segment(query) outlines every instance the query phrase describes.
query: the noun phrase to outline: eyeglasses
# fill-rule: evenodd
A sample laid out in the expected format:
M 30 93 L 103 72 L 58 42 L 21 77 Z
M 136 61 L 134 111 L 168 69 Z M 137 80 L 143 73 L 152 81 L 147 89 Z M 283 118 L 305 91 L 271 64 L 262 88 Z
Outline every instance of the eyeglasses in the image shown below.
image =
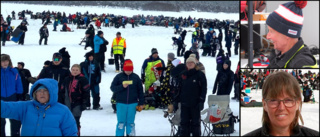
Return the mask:
M 279 106 L 281 100 L 281 103 L 282 101 L 284 105 L 289 108 L 295 106 L 296 104 L 296 99 L 287 99 L 283 100 L 271 99 L 265 99 L 265 100 L 267 103 L 268 107 L 273 108 L 275 108 Z

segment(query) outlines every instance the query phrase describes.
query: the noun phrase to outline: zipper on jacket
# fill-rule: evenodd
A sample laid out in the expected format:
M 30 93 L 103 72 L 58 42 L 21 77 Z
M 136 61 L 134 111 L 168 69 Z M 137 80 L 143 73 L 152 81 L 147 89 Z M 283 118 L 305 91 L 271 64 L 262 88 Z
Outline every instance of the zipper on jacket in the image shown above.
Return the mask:
M 129 93 L 129 84 L 127 87 L 127 103 L 128 105 Z M 128 75 L 128 79 L 129 81 L 129 77 Z

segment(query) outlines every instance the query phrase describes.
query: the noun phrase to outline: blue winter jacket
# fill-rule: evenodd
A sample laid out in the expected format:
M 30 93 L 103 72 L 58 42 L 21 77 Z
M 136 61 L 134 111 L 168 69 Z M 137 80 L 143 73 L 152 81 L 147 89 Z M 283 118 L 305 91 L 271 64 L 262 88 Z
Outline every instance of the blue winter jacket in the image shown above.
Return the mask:
M 105 20 L 105 23 L 109 23 L 109 19 L 107 17 Z
M 206 44 L 210 44 L 210 41 L 213 36 L 213 33 L 209 33 L 211 32 L 209 30 L 206 35 Z
M 22 94 L 23 92 L 23 88 L 21 80 L 21 78 L 17 69 L 9 67 L 5 68 L 2 68 L 1 66 L 1 100 L 10 101 L 16 101 L 18 100 L 16 95 L 18 94 Z
M 111 89 L 112 93 L 113 91 L 116 95 L 116 102 L 119 103 L 130 104 L 140 102 L 137 104 L 142 105 L 144 104 L 144 95 L 143 90 L 142 83 L 138 75 L 134 73 L 130 74 L 129 76 L 123 72 L 119 74 L 113 79 L 110 89 Z M 133 82 L 133 84 L 128 86 L 127 88 L 124 88 L 122 82 L 128 80 L 132 80 Z
M 21 132 L 21 136 L 77 136 L 77 132 L 78 132 L 76 123 L 74 118 L 72 114 L 68 108 L 64 105 L 57 102 L 58 100 L 58 84 L 56 80 L 45 78 L 47 79 L 41 79 L 36 82 L 32 87 L 30 91 L 30 95 L 33 95 L 34 90 L 38 88 L 41 85 L 45 86 L 48 89 L 50 98 L 48 104 L 47 102 L 44 106 L 37 101 L 31 96 L 32 101 L 5 102 L 1 100 L 1 118 L 8 118 L 17 120 L 21 121 L 22 125 Z
M 94 54 L 99 53 L 100 49 L 100 45 L 104 43 L 104 41 L 100 36 L 96 35 L 94 38 L 94 53 L 96 53 Z

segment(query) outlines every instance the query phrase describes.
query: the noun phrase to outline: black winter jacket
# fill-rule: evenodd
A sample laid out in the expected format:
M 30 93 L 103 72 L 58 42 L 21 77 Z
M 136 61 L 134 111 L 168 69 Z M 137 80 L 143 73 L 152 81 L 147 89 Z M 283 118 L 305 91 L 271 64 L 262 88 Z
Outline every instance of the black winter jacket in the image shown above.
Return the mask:
M 137 74 L 133 73 L 128 76 L 128 75 L 123 72 L 117 75 L 116 76 L 113 80 L 110 88 L 112 92 L 114 92 L 116 95 L 116 102 L 119 103 L 130 104 L 139 102 L 138 103 L 138 105 L 143 105 L 144 103 L 144 97 L 142 83 L 139 76 Z M 126 81 L 128 80 L 132 80 L 133 84 L 128 86 L 127 88 L 124 88 L 122 83 L 124 82 L 122 81 Z
M 49 33 L 48 28 L 46 28 L 42 26 L 39 31 L 40 36 L 47 37 L 49 37 Z
M 190 69 L 192 70 L 184 71 L 181 76 L 180 74 L 181 90 L 177 102 L 181 102 L 181 105 L 189 107 L 194 107 L 198 105 L 200 103 L 204 103 L 205 99 L 206 99 L 207 89 L 207 82 L 205 74 L 202 71 L 194 69 Z
M 213 90 L 212 94 L 215 94 L 218 86 L 218 90 L 217 95 L 229 95 L 231 91 L 233 85 L 234 77 L 234 72 L 230 70 L 231 63 L 230 60 L 226 60 L 227 63 L 229 67 L 225 70 L 226 69 L 221 69 L 223 70 L 219 71 L 215 81 Z
M 299 126 L 297 126 L 293 129 L 293 133 L 289 136 L 319 136 L 319 132 L 309 128 L 298 125 Z M 268 133 L 269 131 L 267 127 L 266 126 L 262 126 L 262 127 L 253 131 L 249 133 L 244 135 L 245 136 L 271 136 L 273 136 Z
M 19 72 L 20 78 L 21 76 L 21 80 L 23 87 L 23 94 L 25 94 L 29 93 L 29 86 L 30 82 L 28 80 L 29 77 L 31 77 L 31 74 L 29 70 L 27 69 L 18 69 L 16 66 L 16 68 Z
M 26 32 L 27 30 L 28 32 L 27 26 L 25 24 L 24 26 L 20 25 L 16 28 L 22 29 L 21 30 Z
M 73 108 L 78 105 L 85 106 L 86 104 L 87 99 L 90 97 L 90 86 L 88 81 L 84 76 L 83 74 L 79 74 L 81 75 L 73 76 L 71 75 L 65 79 L 63 83 L 60 88 L 62 89 L 60 89 L 63 94 L 63 99 L 62 97 L 63 103 L 64 104 L 66 104 L 65 99 L 67 97 L 68 97 L 71 104 L 71 106 L 67 106 Z M 65 94 L 67 91 L 68 96 L 65 96 Z
M 316 61 L 310 51 L 308 47 L 304 43 L 302 39 L 303 38 L 299 38 L 299 41 L 288 51 L 282 55 L 280 53 L 276 54 L 275 50 L 273 50 L 268 58 L 270 62 L 268 68 L 284 68 L 286 63 L 288 62 L 291 57 L 293 57 L 291 61 L 288 63 L 286 68 L 297 68 L 295 69 L 302 68 L 306 65 L 315 65 L 316 63 Z M 299 51 L 298 51 L 302 46 L 303 45 L 305 46 Z M 293 54 L 297 53 L 296 54 L 296 55 Z

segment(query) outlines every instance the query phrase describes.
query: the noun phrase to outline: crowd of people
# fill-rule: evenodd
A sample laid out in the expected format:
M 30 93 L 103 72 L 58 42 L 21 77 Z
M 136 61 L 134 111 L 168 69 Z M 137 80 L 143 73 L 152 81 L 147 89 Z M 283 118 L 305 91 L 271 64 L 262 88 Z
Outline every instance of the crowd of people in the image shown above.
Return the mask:
M 272 69 L 264 69 L 262 72 L 262 69 L 251 69 L 247 70 L 241 71 L 241 88 L 239 89 L 245 90 L 246 88 L 255 89 L 262 89 L 265 80 L 267 76 L 273 73 L 280 71 L 284 71 L 291 74 L 297 80 L 300 85 L 302 89 L 302 94 L 304 98 L 303 102 L 307 102 L 311 101 L 315 102 L 313 95 L 313 90 L 319 90 L 319 81 L 320 77 L 319 76 L 319 71 L 318 73 L 312 72 L 310 70 L 307 72 L 303 73 L 301 69 L 286 70 Z M 243 92 L 240 94 L 244 94 L 245 97 L 247 95 Z
M 53 53 L 52 60 L 47 60 L 44 64 L 43 68 L 37 76 L 33 77 L 28 69 L 24 68 L 24 62 L 19 62 L 14 69 L 9 55 L 5 54 L 1 54 L 1 75 L 6 77 L 1 77 L 1 99 L 1 121 L 1 134 L 5 136 L 5 118 L 9 118 L 11 122 L 11 135 L 20 135 L 20 126 L 24 127 L 21 131 L 21 135 L 48 135 L 54 132 L 54 135 L 76 135 L 80 136 L 80 118 L 83 111 L 91 109 L 91 96 L 92 98 L 92 109 L 97 110 L 102 110 L 100 102 L 100 85 L 102 77 L 101 73 L 105 71 L 105 53 L 109 43 L 104 37 L 103 31 L 99 31 L 95 35 L 95 30 L 92 24 L 88 24 L 86 34 L 86 44 L 85 48 L 90 47 L 93 49 L 85 54 L 85 60 L 76 64 L 70 64 L 70 56 L 65 46 L 57 52 Z M 118 122 L 116 131 L 116 135 L 125 135 L 125 127 L 126 129 L 126 135 L 135 135 L 135 126 L 134 122 L 136 111 L 147 110 L 152 110 L 157 108 L 166 109 L 169 105 L 174 106 L 174 111 L 181 109 L 182 113 L 181 129 L 179 134 L 188 136 L 191 132 L 194 136 L 201 136 L 200 119 L 200 111 L 203 109 L 207 94 L 207 78 L 204 65 L 200 61 L 199 47 L 200 41 L 205 43 L 204 36 L 199 31 L 203 31 L 203 25 L 201 24 L 196 27 L 193 37 L 192 47 L 185 51 L 185 47 L 179 48 L 183 52 L 178 52 L 177 57 L 184 56 L 184 62 L 177 58 L 174 53 L 168 53 L 168 58 L 167 63 L 159 57 L 157 48 L 152 48 L 150 56 L 143 61 L 141 75 L 133 73 L 133 62 L 129 59 L 125 60 L 126 50 L 126 39 L 122 37 L 120 32 L 116 32 L 116 37 L 112 42 L 110 53 L 115 59 L 115 69 L 117 74 L 113 80 L 110 89 L 113 93 L 112 100 L 114 112 L 117 114 Z M 226 56 L 220 44 L 218 55 L 216 57 L 217 69 L 218 73 L 214 83 L 214 88 L 211 94 L 224 95 L 229 95 L 233 86 L 239 71 L 239 62 L 236 76 L 231 69 L 230 50 Z M 37 126 L 43 127 L 41 132 L 36 127 L 41 121 L 34 123 L 24 119 L 36 119 L 29 114 L 41 115 L 44 119 L 52 117 L 54 114 L 59 116 L 49 121 L 54 120 L 60 121 L 48 126 L 47 122 Z M 49 31 L 47 25 L 51 23 L 50 20 L 44 21 L 39 31 L 40 36 L 39 45 L 41 45 L 44 38 L 44 45 L 48 44 Z M 54 16 L 53 26 L 57 25 L 61 20 L 64 25 L 70 22 L 65 22 L 66 16 L 57 13 Z M 209 30 L 207 40 L 216 39 L 212 26 Z M 21 25 L 17 27 L 24 30 L 24 35 L 27 30 L 27 21 L 22 21 Z M 225 27 L 225 31 L 231 44 L 232 35 L 229 27 Z M 187 32 L 185 30 L 180 34 L 184 37 L 181 39 L 183 44 Z M 19 39 L 19 43 L 24 45 L 24 36 Z M 52 127 L 58 131 L 45 132 Z M 30 107 L 34 107 L 32 111 L 22 111 Z M 183 22 L 187 20 L 180 18 L 176 20 Z M 32 86 L 30 91 L 29 89 L 30 82 Z M 79 12 L 76 16 L 82 16 Z M 145 91 L 141 86 L 145 85 Z M 18 113 L 11 115 L 13 111 Z M 181 103 L 181 108 L 177 106 Z M 59 114 L 54 112 L 59 110 Z M 221 28 L 219 30 L 222 36 Z M 27 128 L 25 125 L 32 128 Z

